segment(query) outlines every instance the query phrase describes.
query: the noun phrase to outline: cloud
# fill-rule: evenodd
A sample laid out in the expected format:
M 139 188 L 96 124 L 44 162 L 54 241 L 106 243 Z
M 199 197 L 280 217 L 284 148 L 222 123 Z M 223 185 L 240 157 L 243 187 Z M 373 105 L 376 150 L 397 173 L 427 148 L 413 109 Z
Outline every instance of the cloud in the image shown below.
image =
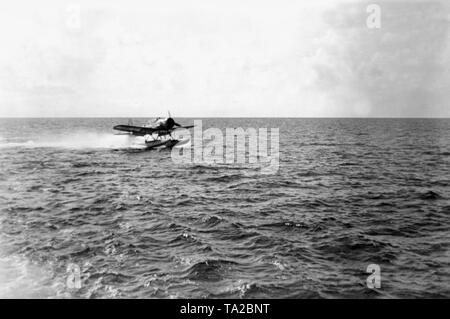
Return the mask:
M 0 116 L 156 116 L 168 109 L 178 116 L 450 116 L 447 105 L 449 77 L 448 24 L 448 5 L 443 2 L 378 2 L 382 10 L 382 28 L 371 30 L 366 27 L 367 3 L 323 0 L 318 2 L 232 0 L 226 2 L 197 0 L 194 4 L 181 1 L 78 1 L 80 13 L 79 27 L 70 27 L 72 2 L 46 0 L 38 4 L 30 1 L 1 4 L 0 12 L 0 33 L 5 49 L 0 52 Z
M 330 59 L 329 64 L 315 66 L 318 77 L 318 84 L 342 105 L 348 105 L 342 111 L 349 115 L 376 116 L 383 117 L 397 116 L 404 117 L 449 116 L 448 100 L 450 96 L 448 92 L 444 92 L 442 88 L 449 85 L 448 67 L 449 63 L 448 45 L 449 35 L 448 20 L 449 6 L 442 2 L 399 2 L 383 1 L 378 3 L 381 9 L 381 29 L 368 29 L 365 22 L 367 15 L 364 9 L 368 3 L 341 5 L 332 10 L 326 12 L 325 17 L 336 40 L 333 45 L 324 46 L 325 53 Z

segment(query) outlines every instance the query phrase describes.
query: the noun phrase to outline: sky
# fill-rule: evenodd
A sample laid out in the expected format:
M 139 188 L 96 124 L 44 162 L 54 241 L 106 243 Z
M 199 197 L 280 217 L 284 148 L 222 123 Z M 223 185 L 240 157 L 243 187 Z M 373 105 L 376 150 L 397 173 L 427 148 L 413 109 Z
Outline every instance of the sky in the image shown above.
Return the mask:
M 0 117 L 150 117 L 167 115 L 167 109 L 176 117 L 450 117 L 450 71 L 449 33 L 450 5 L 445 1 L 348 1 L 324 0 L 306 1 L 284 0 L 167 0 L 163 1 L 143 0 L 51 0 L 33 1 L 2 1 L 0 7 Z M 369 24 L 375 12 L 367 8 L 372 2 L 377 5 L 380 13 L 377 25 Z

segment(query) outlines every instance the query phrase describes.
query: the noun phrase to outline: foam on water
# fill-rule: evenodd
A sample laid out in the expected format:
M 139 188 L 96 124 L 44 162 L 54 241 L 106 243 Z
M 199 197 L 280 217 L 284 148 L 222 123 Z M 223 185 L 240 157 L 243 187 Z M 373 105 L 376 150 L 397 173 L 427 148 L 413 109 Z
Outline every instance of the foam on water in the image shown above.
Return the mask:
M 50 298 L 58 295 L 57 288 L 53 280 L 52 272 L 30 262 L 25 258 L 17 256 L 5 256 L 0 258 L 0 298 Z
M 135 137 L 124 135 L 115 135 L 106 133 L 90 132 L 77 132 L 65 135 L 45 136 L 38 136 L 34 139 L 29 139 L 31 140 L 17 142 L 13 141 L 7 141 L 4 139 L 0 139 L 0 148 L 17 148 L 21 147 L 26 148 L 56 148 L 79 149 L 98 149 L 105 148 L 103 149 L 116 148 L 145 148 L 144 139 L 139 137 Z
M 5 239 L 0 235 L 0 299 L 5 298 L 44 298 L 61 297 L 63 289 L 62 283 L 54 279 L 54 274 L 49 265 L 43 266 L 32 262 L 24 256 L 14 253 L 10 254 L 4 243 Z

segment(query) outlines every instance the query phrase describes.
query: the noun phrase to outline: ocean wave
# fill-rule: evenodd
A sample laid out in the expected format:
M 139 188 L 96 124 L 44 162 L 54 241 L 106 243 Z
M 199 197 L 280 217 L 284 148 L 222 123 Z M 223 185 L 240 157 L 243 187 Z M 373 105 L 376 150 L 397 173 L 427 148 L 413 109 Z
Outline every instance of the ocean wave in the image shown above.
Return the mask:
M 212 182 L 227 183 L 239 180 L 244 176 L 240 174 L 233 174 L 231 175 L 223 175 L 215 177 L 209 177 L 205 179 L 205 181 Z
M 421 194 L 419 195 L 420 199 L 425 200 L 436 200 L 444 198 L 438 193 L 434 191 L 428 191 Z
M 228 271 L 232 270 L 232 268 L 238 265 L 237 263 L 232 261 L 220 259 L 209 259 L 193 264 L 187 271 L 186 278 L 195 281 L 219 281 L 223 279 L 226 275 Z

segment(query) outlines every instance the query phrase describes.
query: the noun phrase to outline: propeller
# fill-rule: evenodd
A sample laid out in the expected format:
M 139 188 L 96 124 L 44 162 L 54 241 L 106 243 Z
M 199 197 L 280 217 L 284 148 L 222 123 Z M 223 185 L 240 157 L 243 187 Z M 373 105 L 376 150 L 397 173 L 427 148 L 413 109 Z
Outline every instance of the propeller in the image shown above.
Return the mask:
M 168 110 L 168 115 L 169 117 L 167 118 L 172 119 L 173 123 L 173 126 L 181 127 L 181 125 L 175 122 L 171 116 L 170 110 Z

